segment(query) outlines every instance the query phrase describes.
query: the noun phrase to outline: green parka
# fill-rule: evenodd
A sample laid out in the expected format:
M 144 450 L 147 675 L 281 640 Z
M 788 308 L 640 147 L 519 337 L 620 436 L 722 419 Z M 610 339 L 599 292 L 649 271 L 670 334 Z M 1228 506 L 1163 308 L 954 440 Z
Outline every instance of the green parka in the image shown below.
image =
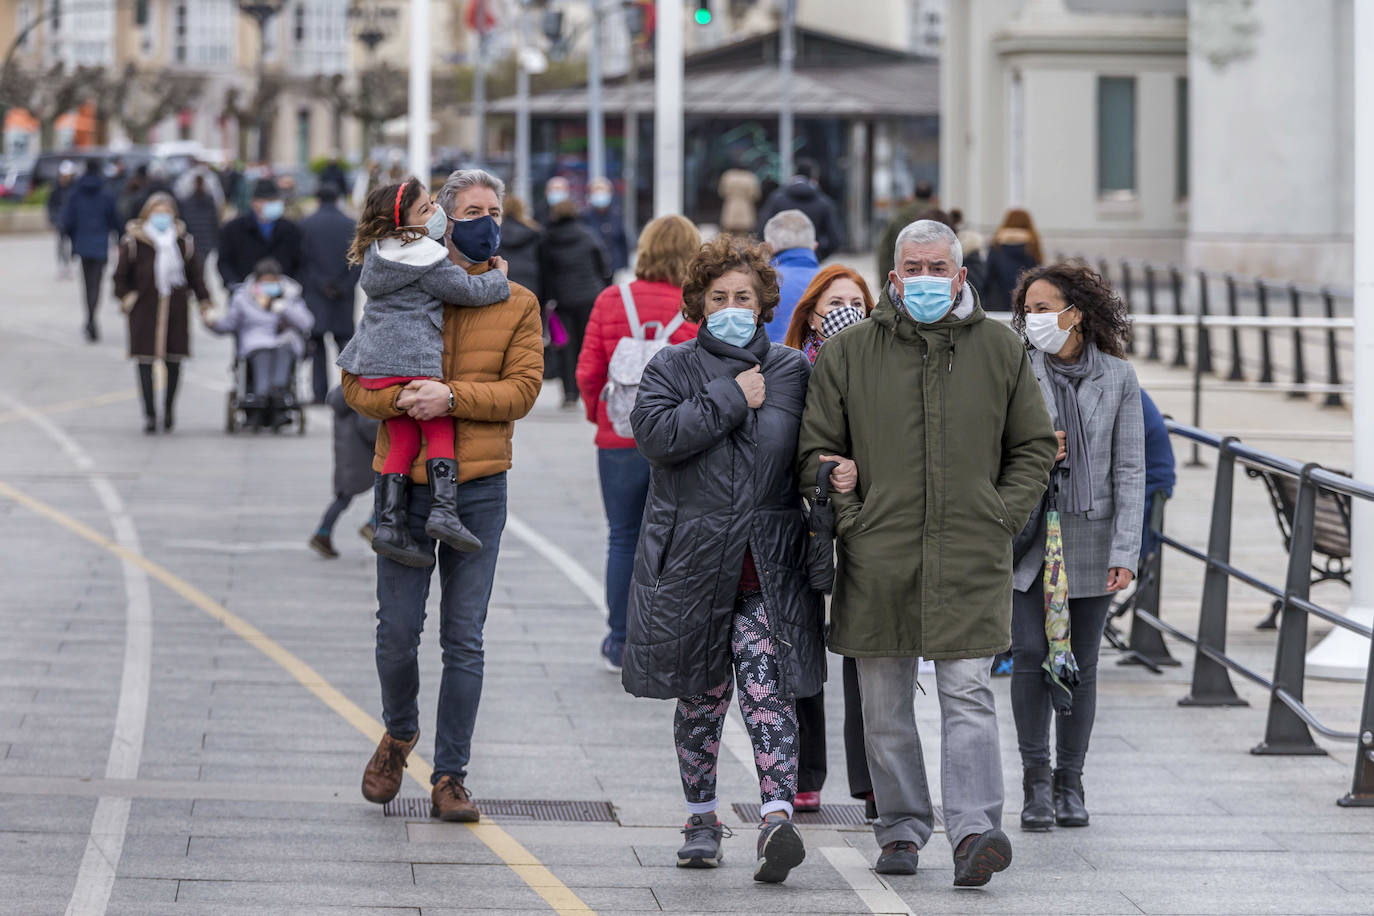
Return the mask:
M 856 492 L 836 495 L 838 558 L 829 640 L 832 651 L 850 657 L 913 656 L 942 659 L 990 656 L 1009 648 L 1012 581 L 1011 541 L 1043 494 L 1058 444 L 1023 342 L 1012 330 L 987 319 L 972 292 L 974 307 L 970 316 L 924 326 L 886 300 L 865 320 L 828 340 L 814 368 L 799 440 L 800 481 L 814 482 L 821 454 L 851 456 L 858 464 L 859 482 Z

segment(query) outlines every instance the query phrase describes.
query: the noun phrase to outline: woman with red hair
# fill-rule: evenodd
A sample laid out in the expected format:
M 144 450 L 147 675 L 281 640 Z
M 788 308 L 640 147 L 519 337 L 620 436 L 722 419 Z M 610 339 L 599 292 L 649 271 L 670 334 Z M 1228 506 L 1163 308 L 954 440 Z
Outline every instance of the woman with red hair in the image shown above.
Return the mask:
M 851 268 L 836 264 L 820 269 L 795 307 L 785 340 L 787 346 L 802 350 L 814 365 L 826 340 L 845 328 L 866 318 L 873 308 L 874 300 L 862 276 Z M 814 811 L 820 808 L 820 792 L 827 776 L 824 700 L 824 692 L 798 699 L 799 747 L 798 789 L 794 804 L 797 811 Z M 863 723 L 858 689 L 857 666 L 853 659 L 847 657 L 842 664 L 845 704 L 844 732 L 849 786 L 852 797 L 873 805 L 872 787 L 864 748 Z
M 875 302 L 862 276 L 851 268 L 837 264 L 826 266 L 818 272 L 795 307 L 785 340 L 785 346 L 804 351 L 813 365 L 826 339 L 846 327 L 867 317 Z

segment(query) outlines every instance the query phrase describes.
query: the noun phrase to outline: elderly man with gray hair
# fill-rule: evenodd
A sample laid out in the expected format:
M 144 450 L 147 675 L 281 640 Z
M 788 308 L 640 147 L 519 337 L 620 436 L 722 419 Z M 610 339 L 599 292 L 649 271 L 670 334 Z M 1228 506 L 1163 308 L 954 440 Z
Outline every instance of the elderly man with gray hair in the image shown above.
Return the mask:
M 814 481 L 822 455 L 851 455 L 858 468 L 858 489 L 834 495 L 839 564 L 833 594 L 829 648 L 857 661 L 867 753 L 879 817 L 873 828 L 882 850 L 875 869 L 882 874 L 914 874 L 918 855 L 933 833 L 934 815 L 913 708 L 918 656 L 933 660 L 941 719 L 943 820 L 953 852 L 955 886 L 982 886 L 1011 862 L 1011 843 L 1000 827 L 1004 794 L 995 706 L 990 683 L 991 658 L 1011 645 L 1012 541 L 1044 493 L 1058 443 L 1024 344 L 1013 331 L 987 318 L 966 278 L 958 239 L 944 224 L 923 219 L 906 226 L 897 236 L 889 294 L 867 320 L 832 338 L 817 358 L 799 438 L 800 480 Z
M 384 421 L 405 413 L 420 421 L 448 415 L 454 419 L 458 473 L 457 504 L 466 525 L 483 545 L 477 552 L 462 553 L 435 541 L 424 532 L 432 501 L 426 470 L 427 450 L 422 450 L 412 469 L 408 513 L 410 533 L 423 550 L 436 555 L 440 586 L 439 637 L 443 660 L 435 733 L 432 812 L 444 821 L 478 821 L 480 814 L 464 784 L 484 673 L 483 631 L 506 514 L 506 472 L 510 467 L 512 424 L 531 411 L 543 380 L 541 319 L 538 301 L 530 291 L 511 282 L 509 299 L 483 308 L 443 308 L 443 380 L 423 380 L 376 390 L 363 389 L 355 376 L 344 372 L 344 392 L 349 405 L 366 417 Z M 407 757 L 419 739 L 419 646 L 434 563 L 417 569 L 380 556 L 377 560 L 377 610 L 376 657 L 386 731 L 363 773 L 362 792 L 367 800 L 384 805 L 399 792 Z M 470 169 L 452 172 L 435 201 L 451 220 L 445 237 L 450 259 L 473 275 L 487 272 L 499 245 L 504 182 L 483 170 Z M 380 446 L 372 467 L 380 472 L 386 452 Z
M 778 212 L 766 222 L 764 228 L 764 240 L 774 255 L 771 264 L 778 271 L 781 296 L 771 321 L 766 326 L 770 340 L 775 343 L 784 342 L 795 307 L 819 269 L 816 234 L 813 222 L 802 210 L 791 209 Z

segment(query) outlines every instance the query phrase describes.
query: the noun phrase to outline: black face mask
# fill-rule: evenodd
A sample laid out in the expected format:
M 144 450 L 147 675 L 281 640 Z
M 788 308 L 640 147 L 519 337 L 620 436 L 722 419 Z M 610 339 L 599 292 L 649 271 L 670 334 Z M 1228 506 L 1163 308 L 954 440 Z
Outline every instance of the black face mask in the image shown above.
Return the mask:
M 454 246 L 464 258 L 473 263 L 485 262 L 496 253 L 500 245 L 500 226 L 492 216 L 488 214 L 469 220 L 456 220 L 452 221 L 451 236 Z

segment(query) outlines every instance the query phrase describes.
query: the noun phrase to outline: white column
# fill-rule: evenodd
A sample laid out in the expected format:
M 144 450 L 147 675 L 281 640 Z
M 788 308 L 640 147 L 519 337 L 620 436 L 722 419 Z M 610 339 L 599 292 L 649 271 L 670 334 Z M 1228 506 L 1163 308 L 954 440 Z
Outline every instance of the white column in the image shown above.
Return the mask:
M 430 179 L 431 150 L 430 146 L 431 94 L 430 70 L 431 66 L 430 0 L 411 0 L 410 7 L 409 98 L 408 121 L 409 134 L 408 155 L 410 171 L 427 186 Z
M 780 36 L 780 72 L 781 94 L 779 102 L 779 125 L 780 183 L 786 183 L 795 172 L 793 147 L 795 134 L 792 95 L 794 72 L 796 11 L 797 0 L 783 0 L 784 11 L 782 28 Z
M 588 182 L 606 176 L 604 149 L 604 123 L 602 97 L 602 40 L 603 20 L 601 0 L 591 0 L 591 18 L 588 60 L 588 125 Z
M 656 0 L 655 73 L 655 181 L 654 204 L 655 216 L 681 213 L 683 198 L 683 92 L 684 68 L 682 31 L 684 10 L 681 0 Z
M 1354 406 L 1353 413 L 1354 478 L 1366 482 L 1374 481 L 1374 3 L 1356 2 L 1354 6 L 1354 240 Z M 1374 623 L 1374 504 L 1357 499 L 1353 501 L 1352 526 L 1352 589 L 1348 617 L 1366 624 Z M 1370 658 L 1370 641 L 1338 627 L 1307 654 L 1308 676 L 1363 681 Z

